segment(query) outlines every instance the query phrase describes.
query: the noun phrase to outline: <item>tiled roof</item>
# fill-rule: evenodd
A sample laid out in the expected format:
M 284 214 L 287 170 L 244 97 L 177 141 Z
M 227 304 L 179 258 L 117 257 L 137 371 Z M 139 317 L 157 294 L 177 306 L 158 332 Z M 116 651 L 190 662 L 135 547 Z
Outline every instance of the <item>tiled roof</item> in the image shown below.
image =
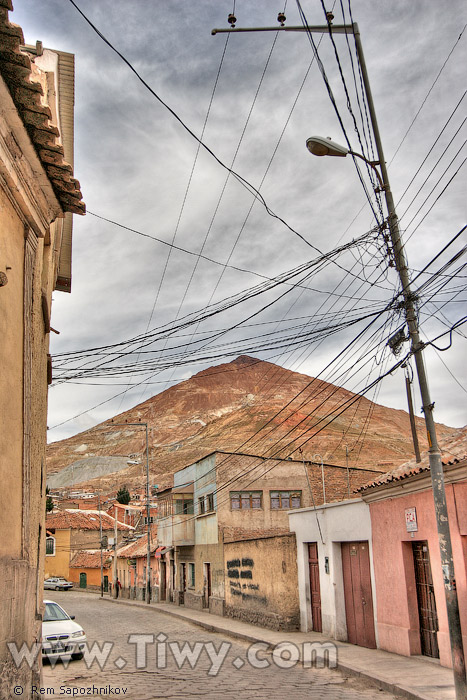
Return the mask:
M 64 159 L 64 148 L 56 141 L 60 133 L 56 126 L 51 123 L 52 114 L 50 108 L 42 103 L 43 90 L 41 84 L 32 79 L 32 64 L 30 56 L 20 48 L 25 41 L 21 27 L 9 22 L 8 11 L 13 11 L 12 0 L 0 0 L 0 73 L 8 87 L 10 94 L 49 179 L 63 210 L 78 214 L 86 214 L 79 182 L 73 178 L 73 168 Z
M 124 546 L 117 551 L 117 556 L 127 558 L 135 558 L 147 556 L 147 534 L 136 541 Z M 157 539 L 155 535 L 151 538 L 150 549 L 151 555 L 157 550 Z
M 88 550 L 77 553 L 70 562 L 70 568 L 100 568 L 101 564 L 100 550 Z M 111 557 L 109 552 L 103 550 L 103 567 L 108 569 L 111 562 Z
M 91 530 L 99 530 L 100 526 L 99 521 L 99 511 L 93 510 L 66 509 L 61 511 L 53 511 L 47 514 L 46 519 L 46 527 L 49 529 L 68 529 Z M 115 519 L 101 510 L 102 529 L 106 531 L 114 529 Z M 118 530 L 132 531 L 134 528 L 118 521 L 117 526 Z
M 358 492 L 363 493 L 370 489 L 395 482 L 401 481 L 421 473 L 430 471 L 429 465 L 421 463 L 415 466 L 407 466 L 412 463 L 409 462 L 390 472 L 388 472 L 376 480 L 375 480 L 355 490 Z M 467 465 L 467 457 L 463 457 L 462 459 L 456 458 L 449 460 L 442 460 L 443 467 L 459 465 Z
M 415 459 L 406 462 L 395 469 L 381 475 L 376 479 L 363 486 L 356 489 L 356 492 L 363 493 L 370 489 L 397 481 L 402 480 L 429 470 L 429 458 L 428 453 L 425 453 L 421 462 L 417 463 Z M 440 447 L 442 458 L 442 462 L 444 466 L 452 466 L 463 463 L 467 460 L 467 425 L 463 428 L 458 430 L 450 437 L 441 442 Z

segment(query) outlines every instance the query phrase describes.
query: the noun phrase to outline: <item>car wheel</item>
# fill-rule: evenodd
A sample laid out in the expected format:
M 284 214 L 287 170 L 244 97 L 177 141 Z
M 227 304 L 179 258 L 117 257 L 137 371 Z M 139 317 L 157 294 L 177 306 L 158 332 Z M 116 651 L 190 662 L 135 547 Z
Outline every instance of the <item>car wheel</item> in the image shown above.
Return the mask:
M 84 655 L 83 652 L 79 652 L 71 654 L 71 658 L 74 660 L 80 660 L 82 659 Z
M 58 587 L 57 585 L 55 588 L 56 591 L 59 591 L 60 589 L 59 585 Z

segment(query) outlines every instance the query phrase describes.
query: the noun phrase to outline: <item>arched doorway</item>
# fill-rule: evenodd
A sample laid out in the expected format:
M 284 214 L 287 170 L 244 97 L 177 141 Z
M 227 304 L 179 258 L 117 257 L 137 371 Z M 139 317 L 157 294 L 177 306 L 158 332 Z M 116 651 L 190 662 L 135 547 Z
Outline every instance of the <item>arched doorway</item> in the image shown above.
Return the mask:
M 80 588 L 86 588 L 87 586 L 87 574 L 84 572 L 80 572 L 80 576 L 79 585 Z

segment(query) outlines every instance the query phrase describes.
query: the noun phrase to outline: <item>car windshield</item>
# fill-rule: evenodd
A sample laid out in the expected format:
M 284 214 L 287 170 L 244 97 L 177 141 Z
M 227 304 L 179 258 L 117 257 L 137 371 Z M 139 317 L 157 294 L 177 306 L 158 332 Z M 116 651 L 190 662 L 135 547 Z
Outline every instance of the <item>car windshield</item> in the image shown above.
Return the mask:
M 58 621 L 66 620 L 70 619 L 63 609 L 55 603 L 45 603 L 45 610 L 43 618 L 43 622 Z

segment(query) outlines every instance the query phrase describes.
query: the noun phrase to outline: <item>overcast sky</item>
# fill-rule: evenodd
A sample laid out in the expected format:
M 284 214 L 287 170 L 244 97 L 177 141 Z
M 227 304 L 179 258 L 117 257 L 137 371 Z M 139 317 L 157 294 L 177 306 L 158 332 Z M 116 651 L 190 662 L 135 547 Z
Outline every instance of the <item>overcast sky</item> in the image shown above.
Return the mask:
M 52 336 L 52 354 L 111 345 L 172 323 L 174 336 L 118 361 L 128 363 L 126 374 L 109 373 L 109 357 L 98 373 L 75 375 L 86 360 L 79 356 L 68 365 L 70 381 L 54 384 L 49 393 L 49 441 L 77 433 L 214 364 L 247 354 L 360 391 L 396 362 L 384 343 L 403 323 L 397 310 L 377 318 L 367 332 L 335 363 L 331 363 L 372 319 L 327 334 L 324 329 L 381 309 L 394 295 L 398 283 L 382 242 L 375 234 L 324 266 L 311 267 L 308 276 L 274 288 L 203 321 L 180 328 L 179 321 L 320 256 L 373 230 L 381 216 L 367 171 L 360 167 L 373 212 L 352 158 L 316 158 L 306 151 L 305 140 L 316 133 L 346 144 L 340 119 L 354 151 L 371 153 L 363 103 L 352 40 L 336 34 L 335 43 L 352 108 L 350 112 L 330 37 L 313 35 L 336 106 L 335 110 L 306 34 L 275 32 L 211 36 L 212 27 L 226 27 L 233 0 L 151 2 L 147 0 L 75 0 L 78 6 L 155 92 L 223 163 L 260 191 L 270 212 L 204 148 L 90 27 L 69 0 L 15 0 L 11 21 L 21 24 L 27 42 L 76 54 L 75 167 L 89 214 L 74 218 L 72 294 L 54 292 L 52 324 L 61 334 Z M 465 2 L 352 0 L 352 16 L 359 25 L 393 192 L 413 278 L 466 224 L 465 72 L 467 39 Z M 466 325 L 452 332 L 452 345 L 444 352 L 427 349 L 426 358 L 436 420 L 457 427 L 467 424 Z M 423 275 L 414 285 L 430 282 L 421 293 L 420 318 L 423 340 L 436 340 L 438 349 L 451 344 L 448 329 L 466 315 L 464 258 L 459 258 L 432 280 Z M 236 0 L 237 26 L 277 26 L 277 10 L 269 0 Z M 406 409 L 404 371 L 399 368 L 366 396 L 384 405 Z M 325 23 L 320 0 L 301 0 L 309 25 Z M 429 269 L 434 274 L 466 244 L 465 233 Z M 297 4 L 288 0 L 286 25 L 301 25 Z M 99 219 L 94 214 L 184 249 L 177 249 Z M 336 1 L 334 24 L 343 22 L 341 5 Z M 415 390 L 416 412 L 421 416 L 419 393 Z M 153 363 L 142 374 L 140 361 Z M 235 327 L 214 339 L 213 332 Z

